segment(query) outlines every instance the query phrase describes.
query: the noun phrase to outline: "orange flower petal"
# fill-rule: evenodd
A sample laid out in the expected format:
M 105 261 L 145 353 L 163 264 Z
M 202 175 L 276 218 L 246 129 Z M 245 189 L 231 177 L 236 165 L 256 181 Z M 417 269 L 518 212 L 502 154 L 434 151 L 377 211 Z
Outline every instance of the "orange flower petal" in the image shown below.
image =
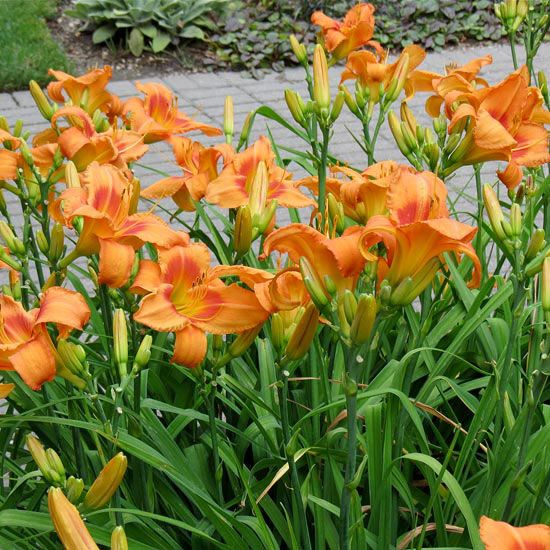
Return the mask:
M 15 384 L 11 383 L 0 383 L 0 399 L 5 399 L 11 392 L 15 388 Z
M 525 123 L 520 126 L 514 135 L 514 139 L 518 142 L 512 151 L 512 159 L 519 165 L 531 167 L 538 166 L 545 163 L 550 162 L 549 141 L 549 134 L 544 127 L 537 124 L 529 123 Z
M 516 141 L 499 121 L 492 117 L 488 111 L 481 110 L 478 115 L 474 132 L 475 143 L 480 148 L 492 150 L 512 149 L 517 143 Z
M 191 368 L 197 368 L 203 360 L 207 351 L 207 339 L 204 331 L 192 325 L 188 325 L 175 333 L 175 339 L 174 352 L 171 361 L 185 366 Z
M 99 239 L 100 250 L 99 253 L 99 282 L 113 288 L 119 288 L 125 285 L 129 280 L 135 257 L 135 252 L 132 246 L 119 243 L 115 240 L 111 239 Z
M 185 185 L 185 178 L 181 177 L 167 177 L 156 182 L 141 191 L 141 196 L 148 199 L 160 199 L 174 195 L 177 192 Z
M 83 296 L 76 292 L 60 287 L 50 287 L 42 296 L 38 315 L 36 319 L 36 323 L 45 323 L 49 322 L 57 324 L 59 328 L 59 338 L 65 338 L 72 329 L 82 330 L 90 318 L 90 310 Z
M 506 167 L 504 171 L 497 171 L 497 176 L 501 182 L 505 184 L 508 189 L 514 189 L 521 181 L 523 177 L 523 173 L 520 166 L 514 162 L 510 162 Z
M 550 550 L 550 527 L 542 524 L 526 526 L 527 527 L 514 527 L 507 523 L 493 520 L 483 515 L 480 521 L 480 536 L 485 545 L 486 550 Z
M 36 309 L 29 312 L 25 311 L 20 302 L 15 301 L 12 297 L 5 295 L 0 295 L 0 352 L 12 349 L 18 345 L 30 339 L 34 328 L 38 311 Z
M 182 330 L 188 323 L 188 319 L 178 313 L 171 300 L 171 294 L 174 286 L 168 284 L 161 284 L 155 292 L 144 297 L 140 304 L 138 311 L 134 315 L 134 319 L 140 323 L 162 332 L 169 332 Z
M 28 341 L 19 347 L 15 352 L 11 354 L 9 360 L 11 364 L 21 377 L 24 382 L 33 390 L 39 390 L 43 383 L 50 381 L 55 377 L 56 371 L 53 345 L 46 331 L 40 331 Z
M 139 294 L 146 294 L 154 291 L 161 283 L 161 272 L 159 264 L 151 260 L 140 260 L 139 270 L 130 288 L 130 291 Z

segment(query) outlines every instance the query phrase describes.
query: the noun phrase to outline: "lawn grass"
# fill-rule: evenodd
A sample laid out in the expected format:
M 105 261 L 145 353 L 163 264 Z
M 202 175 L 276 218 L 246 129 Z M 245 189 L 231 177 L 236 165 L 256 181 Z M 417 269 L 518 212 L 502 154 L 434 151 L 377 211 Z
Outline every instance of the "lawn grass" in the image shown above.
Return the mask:
M 8 91 L 28 88 L 29 81 L 33 79 L 42 84 L 48 81 L 47 70 L 52 67 L 63 70 L 69 68 L 69 62 L 62 49 L 52 36 L 46 24 L 46 18 L 53 16 L 55 12 L 55 0 L 0 0 L 0 67 L 0 91 Z

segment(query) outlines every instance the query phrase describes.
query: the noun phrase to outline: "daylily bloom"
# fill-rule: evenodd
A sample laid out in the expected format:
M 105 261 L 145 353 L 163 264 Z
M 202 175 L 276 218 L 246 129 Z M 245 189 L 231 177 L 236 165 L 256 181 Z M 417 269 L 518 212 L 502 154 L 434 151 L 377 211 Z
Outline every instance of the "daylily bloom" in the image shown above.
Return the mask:
M 378 261 L 378 278 L 379 286 L 385 279 L 392 289 L 391 304 L 402 305 L 412 302 L 429 284 L 444 262 L 443 252 L 451 252 L 467 255 L 475 266 L 469 286 L 479 286 L 481 267 L 478 257 L 470 243 L 476 232 L 475 228 L 448 218 L 430 219 L 400 225 L 384 216 L 374 216 L 367 223 L 361 236 L 359 247 L 365 259 L 369 261 Z M 370 249 L 382 241 L 386 250 L 386 258 L 380 256 Z M 405 221 L 409 213 L 409 207 L 405 211 Z
M 83 108 L 87 113 L 91 115 L 98 109 L 106 112 L 110 110 L 112 104 L 116 104 L 119 99 L 107 92 L 106 87 L 112 76 L 112 70 L 110 66 L 104 66 L 103 69 L 94 69 L 83 75 L 75 77 L 64 72 L 51 69 L 47 72 L 57 80 L 48 84 L 47 90 L 50 97 L 55 101 L 64 104 L 68 99 L 72 105 Z M 64 93 L 68 96 L 66 100 Z
M 283 254 L 288 254 L 290 260 L 296 267 L 304 257 L 315 273 L 315 277 L 320 284 L 324 286 L 327 276 L 334 284 L 339 295 L 347 289 L 354 290 L 359 275 L 364 267 L 365 261 L 358 250 L 358 242 L 361 235 L 357 227 L 350 228 L 340 237 L 331 239 L 309 226 L 294 223 L 274 231 L 265 239 L 263 252 L 260 258 L 265 258 L 275 250 Z M 293 290 L 291 302 L 303 299 L 303 295 Z M 276 277 L 271 284 L 277 286 L 280 282 Z M 269 291 L 273 295 L 282 295 L 280 291 L 274 294 L 273 289 Z M 283 281 L 289 282 L 287 275 Z M 323 287 L 322 291 L 326 293 Z
M 434 117 L 438 116 L 444 97 L 439 94 L 437 89 L 443 78 L 453 76 L 452 80 L 455 84 L 460 83 L 465 89 L 474 90 L 480 87 L 488 87 L 488 82 L 477 75 L 483 67 L 493 62 L 492 55 L 487 55 L 482 57 L 474 59 L 461 66 L 454 64 L 450 64 L 445 67 L 445 74 L 440 74 L 435 72 L 420 70 L 414 70 L 409 76 L 405 85 L 405 90 L 408 100 L 417 92 L 436 92 L 426 101 L 426 109 L 429 114 Z
M 263 162 L 267 171 L 267 188 L 263 194 L 266 203 L 275 199 L 278 205 L 297 208 L 316 205 L 315 201 L 302 193 L 298 188 L 298 183 L 291 180 L 292 175 L 275 163 L 275 155 L 267 138 L 263 135 L 251 146 L 242 152 L 235 154 L 222 171 L 219 176 L 208 184 L 205 196 L 207 201 L 225 208 L 237 208 L 249 203 L 252 195 L 257 191 L 253 187 L 259 165 Z
M 140 158 L 147 151 L 148 146 L 143 143 L 143 136 L 139 133 L 123 129 L 111 128 L 104 132 L 97 133 L 91 118 L 84 110 L 77 107 L 64 107 L 55 112 L 52 118 L 52 128 L 58 130 L 53 132 L 45 131 L 41 137 L 41 142 L 50 139 L 58 143 L 64 156 L 73 162 L 79 172 L 84 171 L 93 161 L 103 164 L 108 163 L 121 168 L 126 168 L 128 162 L 132 162 Z M 59 118 L 66 118 L 72 126 L 66 128 L 58 129 L 58 122 Z M 58 136 L 57 131 L 62 132 Z
M 375 9 L 373 5 L 368 3 L 360 3 L 349 10 L 342 21 L 338 21 L 331 18 L 319 11 L 313 13 L 311 19 L 312 23 L 321 27 L 321 31 L 324 44 L 327 51 L 331 53 L 336 60 L 344 58 L 351 52 L 365 45 L 373 46 L 376 49 L 380 49 L 379 43 L 371 40 L 374 32 L 374 25 L 375 21 L 374 14 Z
M 486 550 L 550 550 L 550 526 L 542 524 L 538 524 L 521 527 L 515 527 L 503 521 L 495 521 L 483 515 L 480 520 L 480 535 L 482 540 L 485 545 Z
M 159 263 L 144 259 L 131 289 L 136 293 L 146 294 L 134 316 L 136 321 L 161 332 L 175 332 L 175 343 L 172 361 L 194 369 L 204 360 L 207 349 L 206 332 L 219 335 L 241 333 L 264 323 L 269 314 L 261 305 L 253 291 L 242 287 L 235 283 L 227 285 L 219 278 L 225 276 L 237 276 L 250 287 L 273 276 L 263 271 L 243 266 L 221 266 L 210 268 L 210 253 L 203 244 L 191 244 L 185 247 L 178 246 L 159 252 Z
M 193 201 L 199 201 L 204 197 L 208 184 L 218 177 L 218 163 L 221 157 L 225 165 L 233 155 L 233 150 L 229 145 L 223 144 L 212 147 L 205 147 L 200 143 L 184 137 L 173 137 L 171 141 L 176 161 L 183 171 L 183 176 L 178 176 L 165 178 L 149 186 L 141 192 L 141 196 L 148 199 L 160 199 L 171 196 L 178 207 L 185 211 L 194 211 Z
M 25 383 L 32 389 L 38 390 L 44 382 L 52 380 L 56 373 L 56 352 L 46 327 L 46 323 L 55 323 L 59 332 L 59 338 L 66 338 L 72 329 L 81 330 L 89 319 L 90 311 L 83 297 L 78 293 L 59 287 L 52 287 L 42 294 L 39 307 L 26 312 L 21 303 L 6 295 L 0 295 L 0 369 L 17 371 Z
M 16 179 L 17 174 L 17 170 L 20 156 L 21 155 L 13 150 L 19 147 L 21 140 L 13 136 L 8 132 L 0 128 L 0 145 L 7 145 L 11 148 L 9 149 L 4 148 L 0 149 L 0 180 Z
M 550 113 L 542 107 L 543 101 L 542 95 L 537 88 L 528 86 L 529 77 L 526 68 L 522 67 L 497 85 L 468 93 L 450 91 L 445 95 L 446 113 L 450 120 L 449 131 L 462 121 L 467 119 L 471 122 L 462 143 L 458 146 L 454 165 L 448 169 L 449 173 L 462 165 L 478 163 L 488 160 L 507 160 L 510 164 L 508 170 L 499 174 L 509 188 L 515 187 L 521 180 L 522 175 L 520 166 L 534 167 L 550 161 L 550 155 L 548 147 L 548 133 L 542 124 L 550 122 Z
M 131 129 L 144 136 L 145 143 L 152 143 L 167 139 L 174 135 L 186 133 L 192 131 L 199 131 L 208 136 L 214 136 L 222 134 L 221 130 L 215 127 L 195 121 L 177 109 L 177 99 L 167 87 L 157 83 L 150 83 L 142 84 L 138 82 L 136 86 L 138 90 L 145 94 L 145 99 L 137 98 L 130 98 L 125 102 L 123 111 L 125 117 L 129 120 Z
M 424 59 L 427 53 L 420 47 L 415 45 L 405 46 L 396 62 L 387 64 L 388 52 L 375 53 L 365 50 L 350 53 L 347 60 L 346 66 L 341 76 L 341 83 L 349 79 L 358 80 L 362 87 L 369 89 L 369 101 L 376 104 L 379 100 L 381 87 L 387 92 L 396 80 L 400 81 L 400 87 L 395 85 L 397 94 L 403 88 L 410 74 Z
M 388 214 L 399 223 L 409 223 L 414 219 L 425 219 L 443 217 L 448 215 L 446 204 L 447 191 L 443 182 L 429 171 L 419 172 L 408 166 L 398 164 L 394 161 L 383 161 L 372 165 L 362 172 L 358 172 L 348 167 L 336 166 L 331 168 L 332 173 L 344 175 L 347 179 L 327 178 L 327 191 L 333 194 L 338 201 L 342 203 L 346 216 L 361 224 L 365 224 L 372 216 Z M 306 178 L 301 184 L 317 190 L 317 178 Z
M 146 213 L 132 214 L 131 209 L 136 189 L 120 170 L 110 165 L 103 165 L 93 162 L 88 168 L 83 178 L 83 186 L 67 188 L 51 206 L 51 213 L 56 220 L 70 227 L 77 216 L 83 219 L 83 226 L 75 250 L 63 260 L 67 263 L 78 256 L 95 254 L 99 254 L 99 281 L 115 288 L 123 286 L 129 279 L 134 261 L 135 251 L 148 242 L 161 247 L 169 247 L 189 242 L 187 235 L 174 232 L 162 219 L 152 214 Z

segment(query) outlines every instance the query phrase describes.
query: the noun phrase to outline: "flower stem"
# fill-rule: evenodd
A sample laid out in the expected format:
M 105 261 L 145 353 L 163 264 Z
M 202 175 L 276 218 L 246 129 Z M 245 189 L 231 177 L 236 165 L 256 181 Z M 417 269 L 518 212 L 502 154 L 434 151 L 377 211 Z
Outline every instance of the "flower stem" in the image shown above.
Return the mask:
M 318 209 L 321 216 L 320 230 L 324 232 L 326 221 L 325 203 L 326 201 L 326 186 L 327 168 L 328 148 L 330 131 L 328 127 L 322 127 L 322 133 L 323 137 L 320 162 L 318 170 L 318 183 L 319 187 L 318 204 Z
M 216 371 L 214 370 L 212 374 L 213 379 L 210 385 L 210 390 L 207 396 L 209 421 L 214 465 L 214 473 L 217 489 L 218 503 L 223 505 L 223 496 L 222 479 L 223 473 L 221 467 L 219 453 L 217 428 L 216 423 L 216 402 L 217 384 L 215 379 L 216 377 Z

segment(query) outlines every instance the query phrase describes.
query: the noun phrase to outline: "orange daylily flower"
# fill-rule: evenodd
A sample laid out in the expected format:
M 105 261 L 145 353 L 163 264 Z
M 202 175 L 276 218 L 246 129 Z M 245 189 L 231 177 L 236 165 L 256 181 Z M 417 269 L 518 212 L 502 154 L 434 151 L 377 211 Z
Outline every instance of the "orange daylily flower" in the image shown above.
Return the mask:
M 414 70 L 409 76 L 405 84 L 405 92 L 408 100 L 417 92 L 435 92 L 436 94 L 427 99 L 426 106 L 427 112 L 433 117 L 438 116 L 444 97 L 439 94 L 437 89 L 442 80 L 452 76 L 451 82 L 461 85 L 466 89 L 470 90 L 474 90 L 479 87 L 487 87 L 488 83 L 477 75 L 483 67 L 493 62 L 492 55 L 488 55 L 474 59 L 461 66 L 454 64 L 450 64 L 445 67 L 445 75 L 434 72 L 421 70 Z
M 276 200 L 280 206 L 298 208 L 316 205 L 315 201 L 302 193 L 298 188 L 298 183 L 291 180 L 292 175 L 275 164 L 275 156 L 268 139 L 262 135 L 252 146 L 241 152 L 234 155 L 224 168 L 218 177 L 208 184 L 205 196 L 207 201 L 225 208 L 236 208 L 248 204 L 251 196 L 252 188 L 259 165 L 263 162 L 267 170 L 267 188 L 265 192 L 265 202 Z
M 347 80 L 358 80 L 362 87 L 370 90 L 369 101 L 376 104 L 379 100 L 381 86 L 386 92 L 394 80 L 399 77 L 404 79 L 405 84 L 408 76 L 424 59 L 427 53 L 418 45 L 409 45 L 404 48 L 399 57 L 394 63 L 387 64 L 388 52 L 375 53 L 365 50 L 350 53 L 347 60 L 346 66 L 341 76 L 341 83 Z M 400 74 L 403 70 L 405 74 Z
M 381 48 L 378 42 L 371 40 L 373 36 L 375 20 L 374 15 L 375 8 L 372 4 L 366 3 L 360 3 L 349 10 L 342 21 L 338 21 L 329 17 L 320 11 L 314 12 L 311 17 L 311 22 L 321 27 L 321 32 L 324 46 L 328 52 L 332 53 L 333 57 L 337 60 L 344 58 L 351 52 L 365 45 L 371 46 L 378 50 Z
M 78 293 L 59 287 L 52 287 L 42 294 L 39 307 L 27 312 L 20 303 L 5 295 L 0 295 L 0 369 L 17 371 L 23 380 L 31 389 L 38 390 L 44 382 L 52 380 L 56 373 L 56 352 L 46 327 L 46 323 L 55 323 L 59 332 L 59 338 L 66 338 L 72 329 L 82 330 L 90 316 L 90 311 L 83 297 Z
M 172 137 L 171 142 L 177 164 L 182 168 L 184 175 L 165 178 L 149 186 L 141 192 L 141 196 L 148 199 L 160 199 L 171 196 L 178 207 L 185 211 L 195 211 L 193 201 L 199 201 L 204 197 L 208 184 L 218 177 L 218 163 L 221 157 L 225 165 L 233 155 L 233 150 L 229 145 L 225 144 L 209 147 L 205 147 L 200 143 L 184 137 Z
M 132 214 L 133 195 L 138 192 L 122 171 L 111 165 L 103 165 L 93 162 L 85 173 L 82 187 L 67 188 L 52 204 L 50 208 L 53 217 L 71 227 L 75 217 L 82 217 L 83 227 L 75 249 L 68 259 L 84 255 L 99 254 L 99 281 L 115 288 L 124 286 L 129 279 L 134 261 L 135 251 L 148 242 L 161 247 L 169 247 L 189 242 L 187 235 L 174 232 L 160 217 L 147 213 Z
M 486 550 L 550 550 L 550 526 L 542 524 L 531 525 L 523 527 L 514 527 L 507 523 L 502 521 L 495 521 L 483 515 L 480 520 L 480 535 L 482 540 L 485 545 Z
M 149 260 L 143 260 L 132 288 L 134 292 L 146 294 L 134 316 L 136 321 L 161 332 L 175 332 L 175 343 L 172 361 L 194 369 L 204 360 L 207 349 L 206 332 L 218 335 L 240 333 L 262 324 L 269 314 L 260 304 L 254 292 L 235 284 L 225 285 L 220 277 L 229 275 L 238 277 L 250 287 L 272 276 L 263 271 L 243 266 L 221 266 L 210 269 L 210 253 L 203 244 L 191 244 L 185 247 L 178 246 L 160 251 L 158 264 Z
M 448 252 L 463 253 L 472 260 L 474 267 L 470 286 L 479 286 L 481 271 L 480 261 L 470 243 L 478 229 L 448 218 L 430 219 L 400 225 L 384 216 L 374 216 L 366 225 L 360 239 L 359 248 L 365 259 L 369 261 L 378 261 L 378 275 L 379 285 L 385 279 L 394 291 L 402 284 L 407 285 L 408 291 L 404 297 L 391 303 L 402 305 L 412 302 L 429 284 L 444 261 L 443 253 Z M 376 255 L 371 248 L 382 241 L 388 255 L 384 258 Z
M 13 150 L 19 147 L 21 140 L 13 136 L 8 132 L 0 128 L 0 145 L 7 145 L 11 148 L 9 149 L 4 148 L 0 149 L 0 179 L 15 179 L 17 176 L 17 170 L 20 156 L 21 155 Z
M 123 112 L 130 122 L 131 129 L 144 136 L 145 143 L 152 143 L 168 139 L 174 135 L 195 131 L 199 131 L 208 136 L 214 136 L 222 134 L 221 130 L 215 127 L 195 121 L 177 109 L 177 99 L 167 87 L 157 83 L 150 83 L 142 84 L 138 82 L 136 86 L 138 90 L 145 94 L 145 99 L 137 98 L 130 98 L 125 102 Z
M 63 107 L 54 114 L 51 121 L 53 132 L 47 130 L 38 136 L 39 142 L 52 140 L 58 143 L 64 156 L 73 162 L 79 172 L 85 170 L 91 162 L 106 163 L 112 164 L 121 168 L 126 168 L 127 163 L 135 161 L 145 154 L 149 147 L 143 143 L 143 136 L 136 132 L 115 128 L 110 128 L 105 132 L 97 133 L 91 118 L 83 109 L 76 107 Z M 66 118 L 72 126 L 59 130 L 57 121 L 61 118 Z M 60 131 L 60 136 L 56 133 Z
M 57 80 L 48 84 L 47 91 L 52 100 L 64 104 L 66 100 L 64 93 L 66 94 L 72 105 L 85 109 L 87 113 L 91 115 L 98 109 L 106 112 L 110 110 L 112 106 L 115 107 L 119 101 L 117 97 L 110 94 L 106 89 L 106 87 L 112 76 L 112 70 L 110 66 L 104 66 L 103 69 L 94 69 L 83 75 L 75 77 L 64 72 L 51 69 L 47 72 Z
M 331 239 L 313 228 L 302 224 L 294 223 L 274 231 L 265 239 L 263 252 L 260 258 L 264 259 L 275 250 L 283 254 L 288 254 L 290 261 L 295 265 L 299 264 L 301 258 L 305 258 L 316 272 L 320 281 L 324 281 L 325 276 L 330 277 L 336 286 L 338 293 L 342 293 L 345 289 L 354 290 L 359 275 L 364 267 L 365 261 L 358 249 L 358 243 L 361 235 L 357 227 L 348 228 L 341 237 Z M 277 285 L 279 281 L 275 278 L 273 284 Z
M 534 167 L 550 161 L 550 154 L 548 148 L 548 132 L 542 124 L 550 122 L 550 113 L 542 107 L 543 101 L 542 95 L 537 88 L 528 86 L 529 77 L 526 68 L 522 67 L 497 85 L 468 93 L 450 91 L 445 95 L 446 113 L 450 120 L 449 131 L 466 118 L 471 122 L 463 142 L 459 147 L 464 148 L 455 165 L 450 168 L 451 172 L 461 165 L 472 164 L 489 160 L 507 160 L 512 166 L 508 170 L 499 174 L 509 188 L 515 187 L 521 180 L 522 175 L 520 166 Z

